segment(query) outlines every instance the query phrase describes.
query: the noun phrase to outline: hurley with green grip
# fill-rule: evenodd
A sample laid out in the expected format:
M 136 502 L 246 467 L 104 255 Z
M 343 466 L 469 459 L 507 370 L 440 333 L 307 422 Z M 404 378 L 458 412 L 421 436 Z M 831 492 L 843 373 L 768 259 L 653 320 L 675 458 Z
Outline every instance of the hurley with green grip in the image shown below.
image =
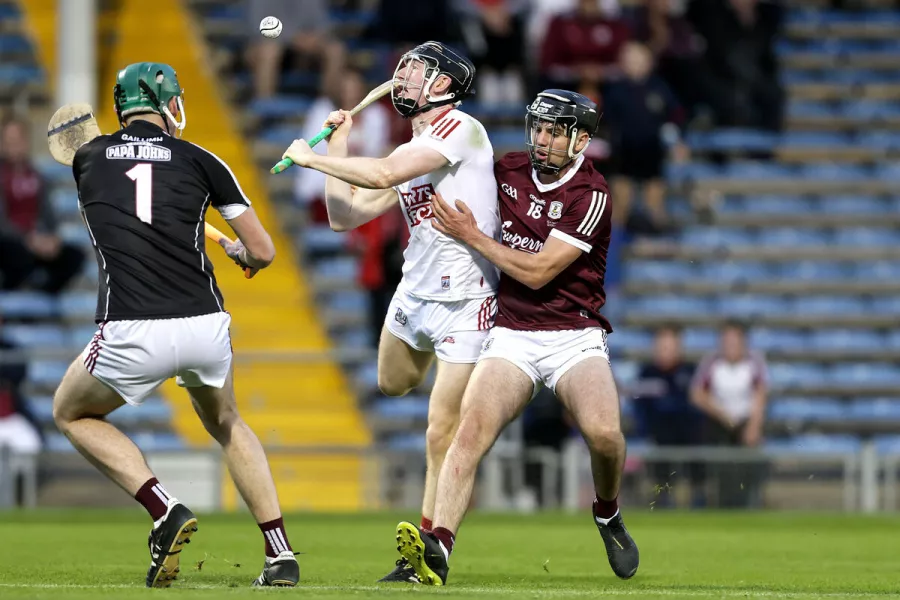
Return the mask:
M 351 116 L 355 116 L 359 112 L 366 107 L 389 93 L 393 86 L 393 79 L 383 83 L 373 90 L 359 103 L 349 111 Z M 329 136 L 336 129 L 333 125 L 324 128 L 319 134 L 307 142 L 311 148 Z M 282 172 L 294 164 L 291 159 L 285 158 L 278 162 L 269 172 L 277 174 Z

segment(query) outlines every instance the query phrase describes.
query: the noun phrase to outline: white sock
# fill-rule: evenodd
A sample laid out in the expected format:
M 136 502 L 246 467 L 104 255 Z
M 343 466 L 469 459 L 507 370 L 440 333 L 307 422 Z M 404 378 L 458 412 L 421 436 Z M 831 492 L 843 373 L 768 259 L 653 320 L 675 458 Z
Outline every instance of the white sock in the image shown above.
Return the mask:
M 596 522 L 597 522 L 603 525 L 608 525 L 608 523 L 618 515 L 619 515 L 619 511 L 617 508 L 617 510 L 613 516 L 607 519 L 604 519 L 599 517 L 595 517 Z
M 445 560 L 449 562 L 449 554 L 450 554 L 448 550 L 444 545 L 443 543 L 439 541 L 439 546 L 445 556 Z

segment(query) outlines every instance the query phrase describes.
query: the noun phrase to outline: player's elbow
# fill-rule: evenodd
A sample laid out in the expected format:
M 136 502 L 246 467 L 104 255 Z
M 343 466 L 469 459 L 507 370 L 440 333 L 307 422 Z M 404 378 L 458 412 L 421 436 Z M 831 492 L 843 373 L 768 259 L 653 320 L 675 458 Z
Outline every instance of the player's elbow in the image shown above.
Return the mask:
M 388 189 L 403 182 L 398 180 L 398 175 L 388 159 L 381 159 L 376 162 L 376 166 L 370 178 L 370 182 L 372 189 Z
M 270 237 L 266 235 L 266 238 L 252 248 L 247 248 L 249 252 L 257 264 L 259 268 L 264 268 L 269 266 L 274 260 L 276 252 L 274 245 Z
M 525 274 L 525 280 L 522 281 L 526 286 L 533 290 L 539 290 L 545 286 L 553 280 L 557 274 L 555 270 L 547 266 L 539 265 L 527 270 Z

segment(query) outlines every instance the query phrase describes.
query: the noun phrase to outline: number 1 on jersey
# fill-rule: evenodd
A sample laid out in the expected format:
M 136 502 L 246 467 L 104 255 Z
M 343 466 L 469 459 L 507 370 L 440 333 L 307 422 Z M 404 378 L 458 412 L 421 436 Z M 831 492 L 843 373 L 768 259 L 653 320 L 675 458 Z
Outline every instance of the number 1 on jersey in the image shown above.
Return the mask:
M 129 178 L 135 182 L 135 193 L 136 215 L 140 221 L 148 224 L 152 224 L 152 164 L 148 163 L 141 163 L 136 165 L 130 170 L 125 173 Z

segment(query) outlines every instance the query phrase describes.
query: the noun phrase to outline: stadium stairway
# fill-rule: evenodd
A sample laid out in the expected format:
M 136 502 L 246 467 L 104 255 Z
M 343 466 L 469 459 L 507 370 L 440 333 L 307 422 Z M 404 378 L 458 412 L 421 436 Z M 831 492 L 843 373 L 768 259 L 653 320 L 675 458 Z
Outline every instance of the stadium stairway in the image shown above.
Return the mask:
M 146 13 L 141 2 L 105 3 L 100 28 L 112 27 L 117 33 L 102 62 L 116 66 L 151 58 L 174 65 L 187 91 L 186 108 L 190 121 L 184 138 L 214 151 L 232 168 L 275 242 L 278 258 L 272 267 L 251 281 L 244 280 L 239 270 L 215 247 L 209 251 L 232 318 L 232 335 L 236 352 L 236 389 L 241 412 L 267 446 L 285 509 L 352 510 L 371 503 L 371 498 L 364 498 L 364 464 L 360 457 L 371 437 L 340 368 L 330 358 L 331 343 L 326 331 L 320 326 L 302 269 L 293 258 L 293 249 L 284 238 L 232 114 L 206 61 L 206 48 L 195 34 L 189 15 L 180 1 L 164 0 L 154 5 L 155 37 L 153 55 L 148 57 L 143 43 Z M 19 3 L 33 40 L 50 73 L 54 68 L 55 23 L 53 1 L 31 0 Z M 171 447 L 178 447 L 181 439 L 193 446 L 208 446 L 211 442 L 194 415 L 185 396 L 173 383 L 162 388 L 171 412 L 171 424 L 178 435 L 171 440 Z M 97 111 L 102 131 L 117 129 L 109 95 L 101 93 Z M 227 476 L 223 493 L 226 508 L 237 506 L 237 497 Z M 102 71 L 100 89 L 112 89 L 117 66 Z M 324 455 L 297 451 L 303 447 L 338 448 L 343 450 Z M 227 232 L 227 226 L 210 210 L 210 222 Z

